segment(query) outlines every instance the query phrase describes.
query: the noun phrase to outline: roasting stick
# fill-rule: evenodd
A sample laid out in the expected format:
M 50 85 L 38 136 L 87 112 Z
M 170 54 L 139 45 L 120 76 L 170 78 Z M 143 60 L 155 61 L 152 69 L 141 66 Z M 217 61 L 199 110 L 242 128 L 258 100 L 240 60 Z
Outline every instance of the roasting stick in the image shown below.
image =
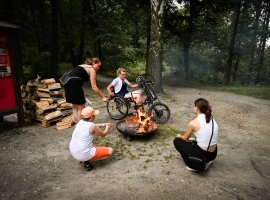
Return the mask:
M 90 105 L 93 106 L 93 104 L 89 99 L 85 97 L 86 102 Z M 102 105 L 94 107 L 94 109 L 101 108 L 105 108 L 106 106 L 107 105 L 102 106 L 104 105 Z
M 110 124 L 112 126 L 115 124 L 107 123 L 103 123 L 101 124 L 95 124 L 100 127 L 104 127 L 108 124 Z
M 85 97 L 85 99 L 87 102 L 88 103 L 91 105 L 92 105 L 92 103 L 89 99 Z
M 109 124 L 111 123 L 104 123 L 100 124 L 95 124 L 100 127 L 104 127 L 108 124 Z M 92 106 L 93 105 L 91 101 L 89 99 L 85 97 L 86 102 Z M 102 108 L 106 107 L 106 105 L 104 106 L 98 106 L 93 109 Z M 111 126 L 112 126 L 115 124 L 111 124 Z

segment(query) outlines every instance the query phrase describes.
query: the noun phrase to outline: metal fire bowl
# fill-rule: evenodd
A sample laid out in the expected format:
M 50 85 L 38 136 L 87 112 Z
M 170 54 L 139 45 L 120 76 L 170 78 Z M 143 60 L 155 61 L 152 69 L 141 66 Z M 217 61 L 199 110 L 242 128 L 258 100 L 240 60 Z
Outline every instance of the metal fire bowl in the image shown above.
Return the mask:
M 155 122 L 151 122 L 152 129 L 150 130 L 152 131 L 140 133 L 137 131 L 140 125 L 139 122 L 134 122 L 132 118 L 128 118 L 120 121 L 116 124 L 116 127 L 119 132 L 126 136 L 133 137 L 149 137 L 156 133 L 157 125 Z

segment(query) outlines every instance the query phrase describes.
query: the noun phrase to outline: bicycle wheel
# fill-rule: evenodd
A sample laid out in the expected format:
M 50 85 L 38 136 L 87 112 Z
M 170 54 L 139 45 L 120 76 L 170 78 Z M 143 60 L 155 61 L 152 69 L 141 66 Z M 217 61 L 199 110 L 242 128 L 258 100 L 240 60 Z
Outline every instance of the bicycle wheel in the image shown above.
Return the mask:
M 119 120 L 123 119 L 128 113 L 128 105 L 126 101 L 121 97 L 117 96 L 113 96 L 115 97 L 110 98 L 108 102 L 107 103 L 107 112 L 108 112 L 112 119 Z
M 148 112 L 148 113 L 153 116 L 152 117 L 153 121 L 154 121 L 159 124 L 163 124 L 167 122 L 169 120 L 170 116 L 170 110 L 168 106 L 162 103 L 158 102 L 156 103 L 155 103 L 149 107 Z

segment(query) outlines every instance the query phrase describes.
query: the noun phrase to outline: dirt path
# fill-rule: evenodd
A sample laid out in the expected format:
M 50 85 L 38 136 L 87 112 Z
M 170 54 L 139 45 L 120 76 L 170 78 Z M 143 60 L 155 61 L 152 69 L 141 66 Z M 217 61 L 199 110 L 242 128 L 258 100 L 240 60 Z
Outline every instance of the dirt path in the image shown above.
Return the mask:
M 86 172 L 70 155 L 68 149 L 69 142 L 73 129 L 67 129 L 63 131 L 57 131 L 54 126 L 45 129 L 34 124 L 21 128 L 13 128 L 16 125 L 14 115 L 5 117 L 5 128 L 1 130 L 0 139 L 0 199 L 167 199 L 270 199 L 270 125 L 270 101 L 254 99 L 255 98 L 219 92 L 212 92 L 194 89 L 165 87 L 166 95 L 159 95 L 160 99 L 170 107 L 172 113 L 170 121 L 165 125 L 159 126 L 157 133 L 151 138 L 144 140 L 134 140 L 130 142 L 125 138 L 114 128 L 104 140 L 100 139 L 96 140 L 96 144 L 103 144 L 111 146 L 116 150 L 115 156 L 109 160 L 96 163 L 94 171 Z M 194 100 L 199 97 L 203 97 L 209 100 L 213 108 L 213 113 L 219 125 L 220 133 L 217 159 L 208 172 L 201 174 L 187 171 L 183 162 L 173 146 L 172 142 L 178 130 L 184 131 L 189 120 L 195 117 L 191 112 Z M 109 118 L 105 108 L 100 108 L 101 114 L 96 122 L 107 122 L 117 123 Z M 95 96 L 92 100 L 98 106 L 98 100 Z M 87 94 L 92 92 L 87 88 Z

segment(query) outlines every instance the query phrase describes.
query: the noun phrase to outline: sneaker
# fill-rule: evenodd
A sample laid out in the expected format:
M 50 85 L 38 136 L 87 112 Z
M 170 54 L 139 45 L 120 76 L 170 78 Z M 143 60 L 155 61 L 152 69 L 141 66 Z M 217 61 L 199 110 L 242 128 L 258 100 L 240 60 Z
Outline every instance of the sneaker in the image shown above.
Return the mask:
M 211 167 L 209 166 L 215 161 L 211 160 L 213 161 L 209 161 L 209 162 L 205 164 L 205 171 L 209 169 L 207 168 Z
M 185 167 L 190 171 L 198 171 L 187 166 Z
M 80 162 L 80 163 L 87 171 L 91 171 L 93 169 L 93 165 L 89 164 L 91 163 L 87 161 L 83 162 Z

